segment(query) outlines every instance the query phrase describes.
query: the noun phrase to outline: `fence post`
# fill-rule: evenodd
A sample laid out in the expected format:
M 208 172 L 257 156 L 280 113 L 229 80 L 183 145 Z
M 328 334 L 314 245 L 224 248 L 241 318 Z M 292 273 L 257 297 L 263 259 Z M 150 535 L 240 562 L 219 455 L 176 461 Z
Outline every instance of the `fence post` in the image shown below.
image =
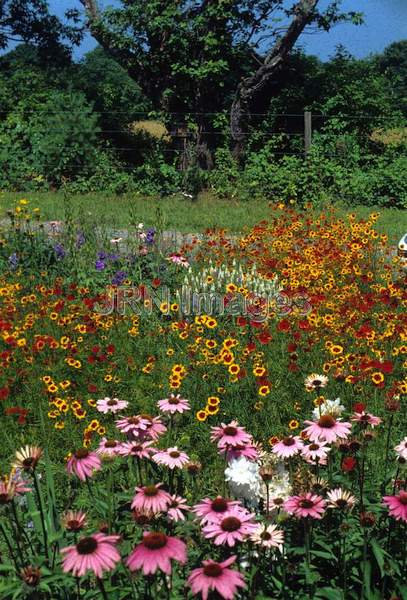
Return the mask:
M 311 146 L 312 138 L 312 115 L 311 111 L 305 111 L 304 114 L 304 150 L 306 155 L 308 154 Z

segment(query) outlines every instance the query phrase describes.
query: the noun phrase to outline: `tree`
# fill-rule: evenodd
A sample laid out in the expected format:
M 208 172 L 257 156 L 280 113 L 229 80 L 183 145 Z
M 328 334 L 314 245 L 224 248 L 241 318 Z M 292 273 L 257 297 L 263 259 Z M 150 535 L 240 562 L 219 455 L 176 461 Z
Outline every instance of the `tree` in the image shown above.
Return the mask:
M 164 111 L 187 110 L 198 113 L 231 110 L 230 129 L 237 151 L 241 150 L 245 135 L 245 123 L 250 113 L 251 105 L 265 90 L 275 75 L 282 67 L 299 37 L 306 27 L 311 25 L 327 30 L 335 23 L 350 18 L 360 23 L 361 15 L 354 12 L 346 14 L 340 12 L 341 0 L 332 0 L 324 11 L 317 11 L 318 0 L 292 0 L 288 9 L 286 0 L 204 0 L 193 2 L 186 0 L 122 0 L 120 8 L 100 11 L 96 0 L 81 0 L 86 10 L 89 28 L 93 35 L 107 52 L 124 66 L 155 105 Z M 284 17 L 286 26 L 283 33 L 272 19 Z M 202 118 L 198 118 L 198 129 L 205 131 L 210 125 Z
M 407 40 L 403 40 L 389 45 L 382 54 L 376 57 L 377 64 L 380 70 L 390 82 L 399 107 L 407 117 Z
M 7 49 L 10 43 L 28 43 L 38 47 L 43 58 L 52 58 L 53 62 L 58 58 L 66 58 L 70 56 L 72 46 L 80 42 L 83 32 L 83 28 L 79 26 L 79 15 L 77 10 L 68 10 L 65 16 L 71 20 L 71 24 L 64 23 L 55 16 L 49 13 L 47 0 L 0 0 L 0 49 Z

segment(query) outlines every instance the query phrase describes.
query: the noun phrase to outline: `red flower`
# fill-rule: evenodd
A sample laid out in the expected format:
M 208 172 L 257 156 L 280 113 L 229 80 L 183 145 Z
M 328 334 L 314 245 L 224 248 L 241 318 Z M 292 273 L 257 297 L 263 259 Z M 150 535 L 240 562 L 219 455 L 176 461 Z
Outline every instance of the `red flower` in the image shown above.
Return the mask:
M 113 354 L 115 351 L 115 346 L 113 344 L 109 344 L 106 348 L 106 352 L 109 354 Z
M 362 413 L 366 408 L 366 404 L 362 403 L 355 403 L 352 408 L 353 412 Z
M 10 389 L 7 387 L 9 386 L 4 386 L 0 388 L 0 400 L 5 400 L 8 396 L 10 392 Z
M 284 332 L 288 332 L 290 329 L 290 322 L 286 319 L 282 319 L 277 325 L 277 329 L 280 331 Z
M 345 457 L 342 461 L 341 467 L 344 472 L 350 472 L 356 467 L 357 461 L 354 457 L 348 456 L 350 457 Z
M 247 325 L 247 320 L 243 317 L 239 316 L 237 319 L 237 322 L 238 326 L 243 327 Z

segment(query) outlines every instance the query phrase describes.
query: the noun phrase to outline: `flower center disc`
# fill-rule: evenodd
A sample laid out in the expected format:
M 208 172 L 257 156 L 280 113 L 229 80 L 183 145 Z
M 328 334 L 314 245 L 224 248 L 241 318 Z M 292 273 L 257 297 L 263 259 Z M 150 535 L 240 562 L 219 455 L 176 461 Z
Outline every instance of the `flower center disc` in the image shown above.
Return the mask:
M 204 565 L 203 571 L 204 575 L 210 577 L 218 577 L 222 574 L 223 570 L 219 563 L 212 563 L 205 566 Z
M 180 456 L 180 452 L 176 451 L 171 451 L 169 454 L 170 457 L 176 459 L 174 458 L 179 458 Z
M 308 499 L 304 499 L 299 502 L 301 508 L 309 508 L 309 509 L 313 507 L 314 506 L 314 502 L 312 500 Z
M 118 404 L 117 400 L 111 399 L 108 402 L 107 400 L 107 405 L 110 406 L 114 406 Z
M 175 398 L 170 398 L 168 401 L 168 403 L 172 405 L 176 405 L 180 402 L 178 398 L 174 397 Z
M 222 530 L 229 532 L 233 532 L 238 530 L 241 525 L 241 521 L 237 518 L 232 516 L 226 518 L 221 521 L 221 526 Z
M 318 450 L 321 447 L 317 444 L 313 443 L 314 444 L 310 444 L 309 449 L 309 450 L 314 451 Z
M 163 548 L 167 543 L 167 538 L 166 534 L 153 532 L 146 535 L 143 539 L 143 545 L 151 550 L 157 550 Z
M 260 534 L 260 538 L 265 541 L 266 541 L 270 540 L 272 536 L 271 535 L 269 532 L 265 531 L 264 531 Z
M 81 448 L 74 453 L 75 458 L 79 459 L 83 459 L 89 456 L 89 451 L 85 448 Z
M 237 434 L 237 430 L 235 427 L 231 426 L 228 426 L 224 428 L 224 434 L 228 436 L 234 436 Z
M 400 492 L 399 499 L 402 505 L 407 505 L 407 493 L 405 492 Z
M 286 446 L 291 446 L 295 444 L 295 441 L 293 437 L 285 437 L 283 440 L 283 444 Z
M 221 513 L 226 511 L 228 507 L 228 505 L 227 501 L 223 498 L 218 498 L 214 499 L 211 505 L 212 510 L 215 512 Z
M 108 440 L 107 442 L 106 440 L 105 447 L 108 448 L 113 448 L 117 446 L 117 442 L 114 440 Z
M 336 422 L 334 418 L 330 415 L 328 414 L 326 415 L 322 415 L 318 421 L 318 425 L 323 428 L 333 428 Z
M 158 489 L 156 486 L 152 485 L 153 486 L 146 486 L 144 489 L 144 494 L 149 497 L 152 497 L 157 495 L 159 490 Z
M 76 546 L 76 548 L 79 554 L 84 555 L 93 553 L 96 549 L 98 545 L 98 544 L 97 540 L 93 537 L 89 536 L 91 537 L 86 537 L 81 539 Z

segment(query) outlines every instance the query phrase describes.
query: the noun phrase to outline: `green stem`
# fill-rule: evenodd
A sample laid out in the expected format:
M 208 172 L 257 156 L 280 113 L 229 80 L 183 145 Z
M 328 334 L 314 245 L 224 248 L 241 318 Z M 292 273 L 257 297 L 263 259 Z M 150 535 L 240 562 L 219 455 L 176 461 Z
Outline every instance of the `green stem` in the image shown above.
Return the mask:
M 48 561 L 49 561 L 48 543 L 44 512 L 41 493 L 40 490 L 37 475 L 35 470 L 33 474 L 34 481 L 34 485 L 37 497 L 42 527 L 43 536 L 45 553 Z
M 383 480 L 382 491 L 382 495 L 385 494 L 388 468 L 388 462 L 389 454 L 390 442 L 391 430 L 394 416 L 392 413 L 389 418 L 387 432 L 386 440 L 385 461 L 384 475 Z
M 0 529 L 2 533 L 9 551 L 11 559 L 12 559 L 18 571 L 19 567 L 17 559 L 15 555 L 10 541 L 8 537 L 8 535 L 2 523 L 0 523 Z M 23 567 L 23 561 L 22 563 L 21 567 L 22 565 Z
M 104 586 L 103 581 L 101 578 L 97 577 L 96 579 L 100 590 L 103 598 L 103 600 L 109 600 Z

